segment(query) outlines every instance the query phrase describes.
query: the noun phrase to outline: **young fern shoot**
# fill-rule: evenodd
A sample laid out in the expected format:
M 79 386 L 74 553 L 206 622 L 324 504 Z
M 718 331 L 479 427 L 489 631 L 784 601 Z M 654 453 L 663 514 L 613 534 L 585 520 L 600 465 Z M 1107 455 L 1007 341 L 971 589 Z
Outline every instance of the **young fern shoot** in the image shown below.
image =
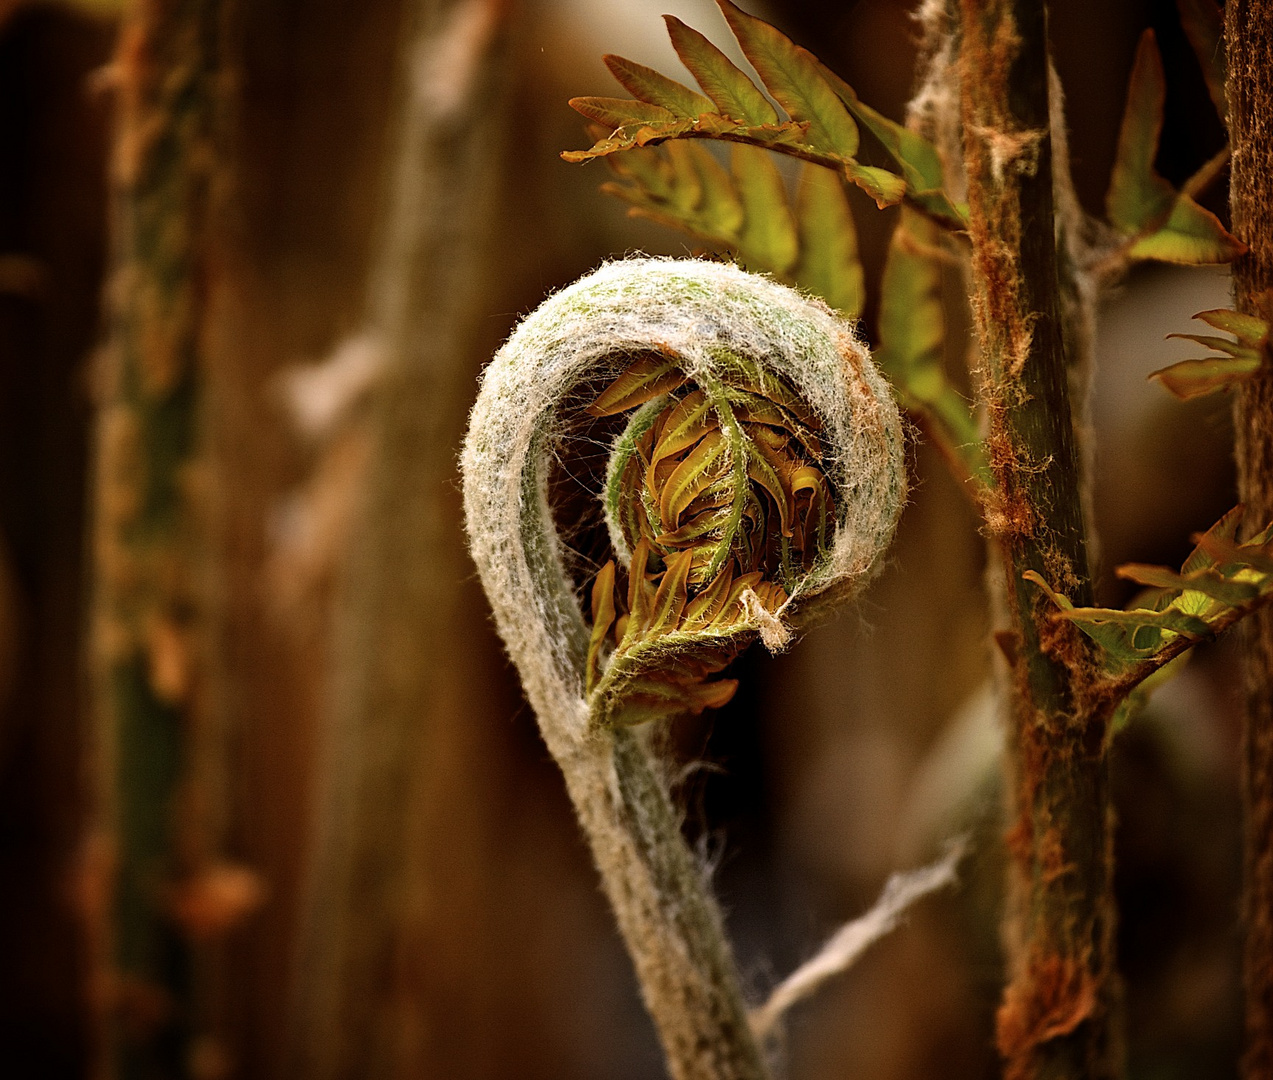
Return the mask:
M 725 703 L 734 684 L 705 681 L 758 636 L 774 649 L 832 600 L 852 595 L 871 580 L 906 497 L 902 428 L 890 391 L 850 327 L 822 304 L 727 264 L 634 258 L 609 265 L 557 294 L 524 320 L 487 368 L 462 457 L 467 522 L 474 559 L 547 744 L 563 772 L 675 1078 L 766 1077 L 765 1059 L 750 1026 L 721 915 L 684 840 L 648 737 L 651 723 Z M 596 574 L 591 587 L 591 627 L 581 611 L 549 500 L 553 459 L 570 450 L 563 433 L 590 415 L 618 426 L 600 492 L 614 556 Z

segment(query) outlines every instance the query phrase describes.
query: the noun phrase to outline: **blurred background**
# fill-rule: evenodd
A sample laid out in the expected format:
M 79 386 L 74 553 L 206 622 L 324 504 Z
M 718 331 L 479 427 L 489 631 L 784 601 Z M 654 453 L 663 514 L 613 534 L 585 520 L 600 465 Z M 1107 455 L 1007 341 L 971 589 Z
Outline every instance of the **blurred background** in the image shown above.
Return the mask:
M 110 394 L 111 311 L 127 307 L 131 278 L 111 267 L 111 188 L 124 186 L 115 117 L 122 86 L 118 4 L 0 1 L 0 1076 L 110 1076 L 110 1040 L 164 1043 L 131 1075 L 224 1078 L 408 1077 L 633 1080 L 663 1076 L 660 1054 L 560 782 L 494 632 L 462 540 L 456 454 L 480 369 L 523 312 L 609 255 L 699 252 L 694 240 L 636 218 L 598 191 L 606 166 L 567 166 L 557 152 L 588 144 L 570 96 L 618 93 L 599 57 L 614 51 L 683 78 L 658 16 L 668 9 L 723 45 L 729 33 L 709 0 L 360 0 L 241 0 L 225 4 L 217 84 L 223 99 L 197 294 L 197 441 L 183 478 L 196 514 L 181 651 L 199 670 L 178 711 L 180 776 L 163 804 L 176 853 L 152 893 L 180 972 L 165 987 L 114 970 L 109 896 L 123 847 L 117 785 L 154 747 L 112 733 L 93 635 L 100 619 L 101 423 Z M 753 650 L 737 663 L 742 689 L 727 708 L 671 732 L 688 835 L 711 862 L 747 986 L 757 997 L 874 898 L 889 874 L 931 857 L 947 837 L 970 831 L 974 845 L 958 891 L 926 901 L 900 930 L 789 1020 L 784 1055 L 793 1080 L 994 1077 L 993 1014 L 999 990 L 997 740 L 989 697 L 984 545 L 970 506 L 930 449 L 912 446 L 913 495 L 886 571 L 856 609 L 775 659 Z M 1230 645 L 1220 642 L 1164 689 L 1117 743 L 1119 936 L 1133 1077 L 1160 1080 L 1237 1074 L 1237 690 Z M 1102 602 L 1126 599 L 1111 568 L 1124 561 L 1180 563 L 1190 539 L 1234 503 L 1227 401 L 1176 404 L 1144 375 L 1189 353 L 1163 337 L 1229 297 L 1224 273 L 1148 268 L 1134 274 L 1103 304 L 1092 416 Z M 1224 138 L 1171 2 L 1074 0 L 1051 12 L 1056 61 L 1066 88 L 1075 181 L 1086 209 L 1100 212 L 1136 38 L 1155 27 L 1168 71 L 1167 127 L 1158 169 L 1178 185 Z M 814 51 L 882 112 L 900 118 L 911 87 L 916 31 L 904 1 L 744 3 Z M 894 214 L 853 196 L 873 328 L 874 292 Z

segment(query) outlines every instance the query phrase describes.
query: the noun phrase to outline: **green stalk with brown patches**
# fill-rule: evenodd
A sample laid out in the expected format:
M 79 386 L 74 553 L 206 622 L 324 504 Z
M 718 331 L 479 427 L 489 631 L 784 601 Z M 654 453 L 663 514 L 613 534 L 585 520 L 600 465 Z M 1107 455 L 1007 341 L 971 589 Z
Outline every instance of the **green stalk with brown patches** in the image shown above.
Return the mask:
M 1071 419 L 1055 238 L 1045 11 L 1030 0 L 962 0 L 962 116 L 969 191 L 974 317 L 980 344 L 979 388 L 989 417 L 988 451 L 995 482 L 986 515 L 999 549 L 1011 623 L 998 637 L 1008 661 L 1010 682 L 1011 874 L 1008 922 L 1010 980 L 998 1018 L 999 1043 L 1009 1078 L 1095 1078 L 1116 1076 L 1118 1050 L 1111 1037 L 1111 1009 L 1117 994 L 1113 956 L 1112 833 L 1107 748 L 1111 700 L 1093 691 L 1098 673 L 1089 643 L 1071 626 L 1055 622 L 1045 596 L 1022 576 L 1031 570 L 1090 602 L 1091 592 L 1079 482 L 1079 455 Z

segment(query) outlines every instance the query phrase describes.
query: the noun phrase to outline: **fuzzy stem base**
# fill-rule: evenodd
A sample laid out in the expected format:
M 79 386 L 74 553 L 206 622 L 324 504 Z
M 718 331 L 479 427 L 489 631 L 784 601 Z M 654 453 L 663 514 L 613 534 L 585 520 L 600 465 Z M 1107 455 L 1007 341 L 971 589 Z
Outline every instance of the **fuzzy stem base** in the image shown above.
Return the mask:
M 639 728 L 599 732 L 581 744 L 553 747 L 626 944 L 634 960 L 645 1003 L 653 1016 L 674 1080 L 762 1080 L 769 1074 L 751 1031 L 720 912 L 708 890 L 705 875 L 685 843 L 657 763 Z

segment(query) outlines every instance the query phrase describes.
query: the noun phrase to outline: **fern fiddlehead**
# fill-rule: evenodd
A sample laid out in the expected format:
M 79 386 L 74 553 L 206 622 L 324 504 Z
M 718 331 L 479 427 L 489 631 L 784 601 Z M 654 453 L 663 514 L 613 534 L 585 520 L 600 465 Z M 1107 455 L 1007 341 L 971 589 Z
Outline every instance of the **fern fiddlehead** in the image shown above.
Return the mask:
M 822 304 L 732 266 L 701 261 L 634 259 L 611 264 L 555 295 L 523 321 L 486 371 L 462 455 L 467 522 L 474 559 L 547 744 L 563 773 L 675 1077 L 762 1078 L 767 1070 L 751 1030 L 718 910 L 684 841 L 643 722 L 723 704 L 733 684 L 704 681 L 758 636 L 775 648 L 822 602 L 857 591 L 873 576 L 906 494 L 900 417 L 887 387 L 849 326 Z M 588 625 L 550 504 L 553 462 L 567 451 L 572 411 L 618 423 L 600 493 L 614 557 L 595 574 Z

